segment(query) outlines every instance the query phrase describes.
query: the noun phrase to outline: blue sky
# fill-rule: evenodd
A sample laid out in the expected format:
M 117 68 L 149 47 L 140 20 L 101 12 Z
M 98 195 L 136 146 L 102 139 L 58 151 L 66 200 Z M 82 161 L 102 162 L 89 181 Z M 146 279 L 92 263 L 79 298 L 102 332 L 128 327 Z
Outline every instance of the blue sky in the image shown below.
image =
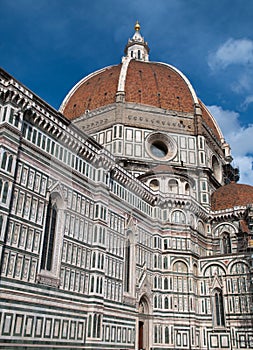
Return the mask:
M 118 0 L 67 0 L 0 0 L 0 66 L 54 107 L 58 109 L 64 97 L 76 82 L 88 74 L 100 68 L 120 62 L 128 39 L 133 35 L 134 24 L 137 18 L 141 25 L 141 32 L 150 45 L 150 60 L 166 62 L 178 68 L 188 77 L 200 98 L 210 109 L 220 125 L 226 140 L 231 146 L 235 165 L 240 166 L 241 182 L 253 184 L 253 52 L 253 0 L 247 0 Z

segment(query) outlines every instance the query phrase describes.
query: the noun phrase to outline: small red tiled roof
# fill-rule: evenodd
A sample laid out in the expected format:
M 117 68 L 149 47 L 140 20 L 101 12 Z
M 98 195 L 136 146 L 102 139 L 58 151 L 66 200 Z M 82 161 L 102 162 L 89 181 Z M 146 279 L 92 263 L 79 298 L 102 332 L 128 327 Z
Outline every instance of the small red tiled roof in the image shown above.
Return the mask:
M 244 184 L 231 183 L 221 187 L 212 194 L 211 200 L 211 204 L 212 210 L 216 211 L 221 210 L 228 209 L 232 208 L 236 206 L 245 206 L 249 204 L 253 204 L 253 186 L 248 185 Z

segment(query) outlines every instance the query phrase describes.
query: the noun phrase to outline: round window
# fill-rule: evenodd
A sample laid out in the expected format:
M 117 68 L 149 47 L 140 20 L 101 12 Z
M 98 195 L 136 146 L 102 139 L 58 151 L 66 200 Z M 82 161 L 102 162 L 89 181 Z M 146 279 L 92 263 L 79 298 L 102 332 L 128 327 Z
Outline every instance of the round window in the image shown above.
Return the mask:
M 158 141 L 154 141 L 150 146 L 151 153 L 156 157 L 161 158 L 166 157 L 167 153 L 168 153 L 168 149 L 167 145 L 163 142 L 159 140 Z
M 166 134 L 160 133 L 153 133 L 148 136 L 146 140 L 146 149 L 149 155 L 153 158 L 158 160 L 162 160 L 164 161 L 169 160 L 175 157 L 177 150 L 175 140 L 170 137 Z

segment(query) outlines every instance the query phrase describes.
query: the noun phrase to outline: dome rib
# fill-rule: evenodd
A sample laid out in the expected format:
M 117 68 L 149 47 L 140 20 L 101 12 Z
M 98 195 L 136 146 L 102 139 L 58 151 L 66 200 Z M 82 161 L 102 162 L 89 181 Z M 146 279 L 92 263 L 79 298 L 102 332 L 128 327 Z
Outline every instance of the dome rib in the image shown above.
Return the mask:
M 128 69 L 129 64 L 131 60 L 129 57 L 127 57 L 122 60 L 122 65 L 119 77 L 118 85 L 117 90 L 117 92 L 125 92 L 125 85 L 126 77 Z

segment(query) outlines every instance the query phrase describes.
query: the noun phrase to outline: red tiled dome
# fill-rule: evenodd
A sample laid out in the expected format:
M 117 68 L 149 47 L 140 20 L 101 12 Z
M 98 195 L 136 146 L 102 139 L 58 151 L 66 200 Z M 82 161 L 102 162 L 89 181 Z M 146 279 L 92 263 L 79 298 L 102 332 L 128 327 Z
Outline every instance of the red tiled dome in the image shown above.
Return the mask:
M 193 96 L 186 82 L 176 70 L 165 64 L 150 62 L 144 62 L 135 60 L 131 60 L 128 66 L 125 83 L 125 101 L 147 105 L 180 112 L 194 113 L 194 101 Z M 73 119 L 83 114 L 87 110 L 92 110 L 115 102 L 122 64 L 118 64 L 120 65 L 108 67 L 92 74 L 78 83 L 74 89 L 69 94 L 62 108 L 63 114 L 69 119 Z
M 202 102 L 198 100 L 195 92 L 191 85 L 185 76 L 174 67 L 163 63 L 140 61 L 132 59 L 126 67 L 121 64 L 114 66 L 107 67 L 91 74 L 83 79 L 78 83 L 74 87 L 68 94 L 62 104 L 60 110 L 68 119 L 72 120 L 84 114 L 86 110 L 93 110 L 116 102 L 117 93 L 125 93 L 125 102 L 147 105 L 177 112 L 181 112 L 194 114 L 195 110 L 195 104 L 200 104 L 203 116 L 203 120 L 215 136 L 220 140 L 221 136 L 219 128 L 214 119 Z M 121 90 L 123 85 L 123 91 Z
M 216 211 L 221 210 L 232 208 L 236 206 L 245 206 L 249 204 L 253 204 L 253 186 L 243 184 L 231 183 L 221 187 L 212 194 L 211 202 L 212 210 Z

